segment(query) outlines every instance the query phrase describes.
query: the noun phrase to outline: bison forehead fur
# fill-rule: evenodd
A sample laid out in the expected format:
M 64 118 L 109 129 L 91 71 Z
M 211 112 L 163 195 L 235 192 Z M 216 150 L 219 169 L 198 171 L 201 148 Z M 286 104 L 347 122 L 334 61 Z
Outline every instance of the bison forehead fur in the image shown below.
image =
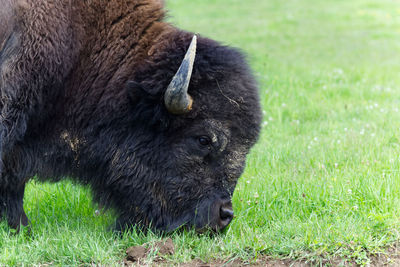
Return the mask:
M 182 225 L 191 225 L 200 228 L 207 226 L 217 230 L 227 226 L 233 215 L 230 200 L 237 181 L 243 170 L 247 153 L 258 137 L 261 115 L 256 84 L 242 54 L 236 50 L 199 36 L 188 92 L 193 100 L 191 110 L 178 115 L 170 113 L 164 103 L 164 96 L 167 88 L 182 62 L 193 36 L 164 22 L 163 1 L 151 0 L 66 0 L 44 1 L 4 0 L 4 8 L 0 13 L 0 105 L 1 109 L 0 128 L 0 216 L 5 216 L 11 226 L 16 228 L 29 223 L 23 209 L 24 184 L 32 177 L 42 180 L 56 181 L 64 177 L 89 185 L 93 190 L 95 198 L 101 205 L 115 209 L 119 215 L 117 228 L 136 224 L 162 230 L 171 230 Z

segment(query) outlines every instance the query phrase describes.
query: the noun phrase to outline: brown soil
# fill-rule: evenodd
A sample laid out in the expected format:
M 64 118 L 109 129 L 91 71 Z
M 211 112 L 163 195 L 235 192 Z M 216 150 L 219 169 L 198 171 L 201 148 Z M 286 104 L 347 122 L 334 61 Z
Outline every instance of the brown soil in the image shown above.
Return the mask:
M 287 267 L 285 266 L 296 267 L 323 266 L 330 266 L 334 267 L 349 266 L 400 266 L 400 249 L 396 246 L 387 249 L 385 253 L 378 254 L 370 256 L 370 262 L 358 263 L 351 259 L 336 258 L 330 259 L 322 259 L 318 261 L 292 260 L 279 260 L 266 256 L 261 256 L 256 260 L 248 262 L 239 259 L 223 260 L 214 260 L 211 262 L 206 263 L 199 260 L 194 260 L 190 262 L 181 264 L 174 264 L 166 260 L 163 256 L 168 255 L 174 255 L 175 249 L 172 239 L 169 238 L 149 245 L 131 247 L 126 250 L 127 255 L 124 260 L 125 266 L 149 266 L 145 261 L 149 253 L 155 253 L 157 256 L 156 260 L 151 263 L 150 266 L 170 266 L 193 267 L 223 267 L 248 266 L 257 267 L 261 266 L 270 267 Z
M 164 241 L 160 241 L 155 243 L 154 248 L 158 250 L 158 255 L 173 255 L 175 252 L 175 248 L 173 242 L 171 238 L 169 238 Z
M 163 260 L 163 256 L 168 255 L 173 255 L 175 252 L 175 248 L 172 239 L 168 237 L 168 239 L 154 243 L 153 245 L 145 246 L 136 246 L 128 248 L 126 252 L 127 256 L 124 260 L 125 265 L 131 266 L 132 265 L 139 265 L 144 264 L 144 261 L 150 253 L 156 253 L 157 257 L 156 262 L 162 265 Z
M 133 263 L 145 258 L 146 258 L 148 251 L 149 250 L 142 246 L 135 246 L 127 249 L 126 254 L 127 254 L 126 261 L 129 262 L 129 261 Z

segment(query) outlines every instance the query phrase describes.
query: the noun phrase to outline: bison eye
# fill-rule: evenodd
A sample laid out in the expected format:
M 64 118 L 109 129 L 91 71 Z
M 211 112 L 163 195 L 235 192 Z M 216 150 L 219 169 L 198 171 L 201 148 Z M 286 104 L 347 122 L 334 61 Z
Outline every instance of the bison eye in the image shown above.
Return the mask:
M 198 139 L 198 143 L 199 141 L 200 145 L 205 146 L 209 146 L 211 142 L 209 137 L 205 136 L 201 136 Z

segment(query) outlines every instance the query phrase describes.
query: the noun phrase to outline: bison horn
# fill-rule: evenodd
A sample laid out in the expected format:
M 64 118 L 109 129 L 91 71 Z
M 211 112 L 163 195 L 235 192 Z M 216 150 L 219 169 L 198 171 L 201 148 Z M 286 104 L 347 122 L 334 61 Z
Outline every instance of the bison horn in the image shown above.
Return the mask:
M 195 60 L 197 43 L 197 39 L 196 34 L 193 38 L 184 58 L 177 72 L 170 83 L 165 93 L 164 98 L 164 102 L 167 109 L 170 113 L 178 115 L 183 114 L 189 112 L 192 108 L 193 101 L 192 97 L 188 93 L 188 88 L 192 73 L 194 61 Z

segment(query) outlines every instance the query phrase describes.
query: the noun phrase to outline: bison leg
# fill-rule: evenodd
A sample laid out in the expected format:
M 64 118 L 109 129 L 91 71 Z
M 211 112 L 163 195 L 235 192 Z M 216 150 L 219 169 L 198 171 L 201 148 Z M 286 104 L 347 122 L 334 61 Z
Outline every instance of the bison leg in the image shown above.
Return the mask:
M 30 223 L 24 211 L 23 206 L 23 201 L 24 191 L 25 185 L 15 190 L 16 189 L 12 189 L 0 188 L 0 215 L 5 216 L 10 227 L 19 230 L 20 225 L 26 226 Z
M 27 114 L 21 111 L 11 108 L 7 110 L 3 108 L 2 114 L 0 122 L 0 155 L 1 153 L 0 162 L 0 172 L 4 171 L 3 170 L 3 161 L 5 156 L 14 146 L 17 141 L 21 141 L 26 131 L 27 119 Z

